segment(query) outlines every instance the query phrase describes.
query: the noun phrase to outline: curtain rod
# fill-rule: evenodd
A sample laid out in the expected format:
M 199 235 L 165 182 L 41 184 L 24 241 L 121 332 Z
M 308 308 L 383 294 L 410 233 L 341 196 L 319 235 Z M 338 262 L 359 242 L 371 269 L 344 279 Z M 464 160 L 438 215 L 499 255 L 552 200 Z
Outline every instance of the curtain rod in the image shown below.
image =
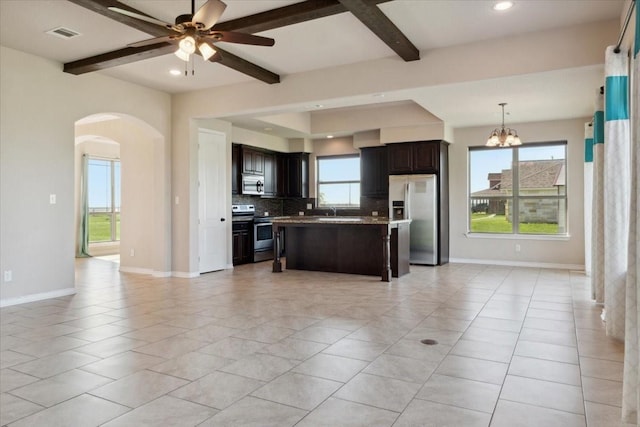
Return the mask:
M 619 37 L 618 41 L 614 50 L 615 53 L 620 53 L 620 47 L 622 43 L 624 36 L 631 18 L 634 7 L 636 3 L 636 0 L 632 0 L 629 6 L 627 13 L 622 30 Z M 638 31 L 638 29 L 635 30 Z

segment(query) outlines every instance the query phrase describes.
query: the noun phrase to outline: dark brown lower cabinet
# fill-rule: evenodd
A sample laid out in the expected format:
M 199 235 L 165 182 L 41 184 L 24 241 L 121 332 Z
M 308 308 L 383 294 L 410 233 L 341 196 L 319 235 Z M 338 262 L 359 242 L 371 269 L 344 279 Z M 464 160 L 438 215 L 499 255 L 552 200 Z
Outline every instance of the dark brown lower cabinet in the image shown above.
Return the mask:
M 234 224 L 234 228 L 232 233 L 233 265 L 238 265 L 253 262 L 253 238 L 251 229 L 251 225 L 247 223 L 238 225 Z
M 292 269 L 380 276 L 383 270 L 383 228 L 379 226 L 361 225 L 348 225 L 324 225 L 320 226 L 308 225 L 297 226 L 291 225 L 285 226 L 287 250 L 286 269 Z M 390 261 L 392 277 L 400 277 L 409 272 L 409 224 L 403 223 L 392 228 L 390 234 Z

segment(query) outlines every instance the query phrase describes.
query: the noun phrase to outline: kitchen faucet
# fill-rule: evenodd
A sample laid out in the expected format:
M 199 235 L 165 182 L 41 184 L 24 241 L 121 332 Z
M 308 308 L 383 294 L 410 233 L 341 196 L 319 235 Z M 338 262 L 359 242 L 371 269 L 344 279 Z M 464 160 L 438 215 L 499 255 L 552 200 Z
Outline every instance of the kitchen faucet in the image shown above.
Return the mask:
M 330 208 L 333 212 L 333 216 L 336 217 L 337 215 L 337 208 L 333 206 L 330 207 Z

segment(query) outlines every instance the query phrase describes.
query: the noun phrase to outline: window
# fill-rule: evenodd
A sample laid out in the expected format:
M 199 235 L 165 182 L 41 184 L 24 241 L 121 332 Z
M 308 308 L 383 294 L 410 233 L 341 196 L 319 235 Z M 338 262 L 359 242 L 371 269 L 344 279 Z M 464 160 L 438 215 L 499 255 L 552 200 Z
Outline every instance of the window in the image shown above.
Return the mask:
M 507 148 L 469 148 L 469 165 L 470 193 L 469 197 L 470 217 L 469 231 L 473 233 L 501 233 L 541 235 L 563 235 L 567 233 L 566 149 L 566 142 L 529 144 Z
M 317 186 L 318 202 L 318 206 L 323 207 L 359 207 L 360 201 L 360 160 L 358 155 L 351 155 L 347 156 L 336 156 L 318 157 L 317 162 L 317 170 L 318 182 Z
M 90 158 L 88 162 L 88 202 L 89 224 L 89 243 L 116 241 L 120 241 L 120 160 Z

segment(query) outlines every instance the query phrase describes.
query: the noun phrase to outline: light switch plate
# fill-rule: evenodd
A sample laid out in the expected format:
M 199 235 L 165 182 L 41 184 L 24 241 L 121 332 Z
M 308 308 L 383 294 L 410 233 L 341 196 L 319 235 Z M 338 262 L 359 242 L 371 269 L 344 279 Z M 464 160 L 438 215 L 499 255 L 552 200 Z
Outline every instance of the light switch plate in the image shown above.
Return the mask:
M 57 199 L 56 194 L 50 194 L 49 199 L 50 204 L 56 204 L 57 200 L 55 199 Z
M 312 205 L 311 203 L 307 203 L 306 207 L 308 211 L 309 210 L 312 209 Z

